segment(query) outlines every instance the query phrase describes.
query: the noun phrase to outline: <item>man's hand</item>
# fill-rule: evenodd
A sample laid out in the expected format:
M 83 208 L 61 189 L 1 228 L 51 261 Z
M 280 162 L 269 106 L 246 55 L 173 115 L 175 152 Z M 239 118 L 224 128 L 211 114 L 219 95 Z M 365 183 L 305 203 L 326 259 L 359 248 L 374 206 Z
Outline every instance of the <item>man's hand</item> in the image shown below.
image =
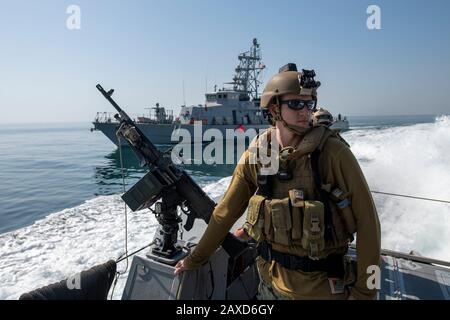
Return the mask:
M 248 241 L 250 238 L 243 227 L 238 228 L 234 233 L 234 237 L 235 235 L 236 237 L 241 239 L 245 241 Z
M 178 262 L 175 266 L 174 275 L 177 275 L 184 271 L 188 270 L 185 265 L 185 263 L 184 265 L 185 259 L 183 259 L 179 261 Z

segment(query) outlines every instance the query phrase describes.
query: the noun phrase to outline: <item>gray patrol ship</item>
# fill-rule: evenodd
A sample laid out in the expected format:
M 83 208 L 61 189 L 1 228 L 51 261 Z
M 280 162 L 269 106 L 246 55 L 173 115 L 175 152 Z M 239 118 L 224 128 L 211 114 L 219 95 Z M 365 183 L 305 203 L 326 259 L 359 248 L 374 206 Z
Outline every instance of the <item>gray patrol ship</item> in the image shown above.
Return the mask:
M 205 104 L 195 106 L 182 106 L 179 116 L 175 118 L 172 111 L 158 105 L 150 109 L 149 116 L 138 116 L 133 119 L 141 131 L 156 144 L 166 144 L 179 143 L 178 139 L 172 140 L 172 133 L 175 137 L 181 129 L 187 129 L 194 138 L 194 123 L 202 124 L 202 130 L 205 131 L 212 128 L 220 130 L 225 138 L 227 130 L 246 130 L 252 128 L 257 130 L 267 128 L 269 125 L 259 108 L 259 87 L 262 83 L 260 75 L 265 66 L 261 61 L 261 52 L 260 45 L 255 37 L 249 51 L 244 52 L 238 55 L 239 64 L 235 69 L 235 74 L 231 82 L 226 83 L 232 87 L 217 89 L 216 85 L 213 92 L 205 93 Z M 116 131 L 118 123 L 109 112 L 98 112 L 94 121 L 94 130 L 101 130 L 113 143 L 117 145 Z M 201 137 L 195 136 L 194 142 L 201 142 Z

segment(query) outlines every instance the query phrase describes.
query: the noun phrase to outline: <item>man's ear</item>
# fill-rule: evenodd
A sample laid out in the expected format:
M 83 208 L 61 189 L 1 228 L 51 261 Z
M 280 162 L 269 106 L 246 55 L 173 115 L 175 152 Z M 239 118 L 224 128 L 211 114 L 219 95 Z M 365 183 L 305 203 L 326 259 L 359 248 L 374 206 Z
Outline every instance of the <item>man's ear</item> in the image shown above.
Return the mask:
M 271 116 L 275 116 L 275 112 L 277 105 L 273 103 L 272 102 L 269 106 L 268 111 L 273 115 Z

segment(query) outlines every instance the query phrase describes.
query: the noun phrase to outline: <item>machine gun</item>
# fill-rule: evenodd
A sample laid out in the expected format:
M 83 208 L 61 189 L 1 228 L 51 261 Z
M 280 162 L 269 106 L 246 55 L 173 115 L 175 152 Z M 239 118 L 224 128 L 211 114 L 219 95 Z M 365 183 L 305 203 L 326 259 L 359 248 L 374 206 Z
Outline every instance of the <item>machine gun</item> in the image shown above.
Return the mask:
M 170 158 L 164 156 L 141 131 L 134 122 L 119 106 L 112 98 L 113 90 L 105 91 L 99 83 L 96 87 L 118 112 L 114 117 L 120 122 L 116 133 L 118 137 L 125 139 L 140 161 L 141 167 L 148 166 L 149 172 L 124 194 L 122 198 L 132 211 L 148 208 L 155 205 L 154 213 L 160 225 L 159 233 L 160 237 L 158 243 L 152 247 L 151 252 L 158 260 L 173 266 L 179 260 L 183 258 L 186 254 L 177 243 L 179 224 L 182 220 L 178 214 L 178 208 L 188 216 L 184 227 L 188 232 L 192 227 L 196 218 L 208 223 L 216 204 L 193 180 L 185 171 L 175 165 Z M 235 257 L 248 248 L 247 243 L 228 233 L 221 246 L 230 257 Z

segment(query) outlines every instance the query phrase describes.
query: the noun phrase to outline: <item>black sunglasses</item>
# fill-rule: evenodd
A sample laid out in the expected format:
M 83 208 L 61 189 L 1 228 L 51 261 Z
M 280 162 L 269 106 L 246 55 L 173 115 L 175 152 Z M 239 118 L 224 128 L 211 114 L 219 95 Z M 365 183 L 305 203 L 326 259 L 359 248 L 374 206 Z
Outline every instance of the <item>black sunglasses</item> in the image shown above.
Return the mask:
M 295 110 L 301 110 L 306 107 L 307 107 L 308 110 L 313 110 L 316 106 L 316 101 L 314 100 L 305 100 L 294 99 L 290 100 L 284 100 L 279 102 L 282 104 L 286 104 L 290 109 Z

